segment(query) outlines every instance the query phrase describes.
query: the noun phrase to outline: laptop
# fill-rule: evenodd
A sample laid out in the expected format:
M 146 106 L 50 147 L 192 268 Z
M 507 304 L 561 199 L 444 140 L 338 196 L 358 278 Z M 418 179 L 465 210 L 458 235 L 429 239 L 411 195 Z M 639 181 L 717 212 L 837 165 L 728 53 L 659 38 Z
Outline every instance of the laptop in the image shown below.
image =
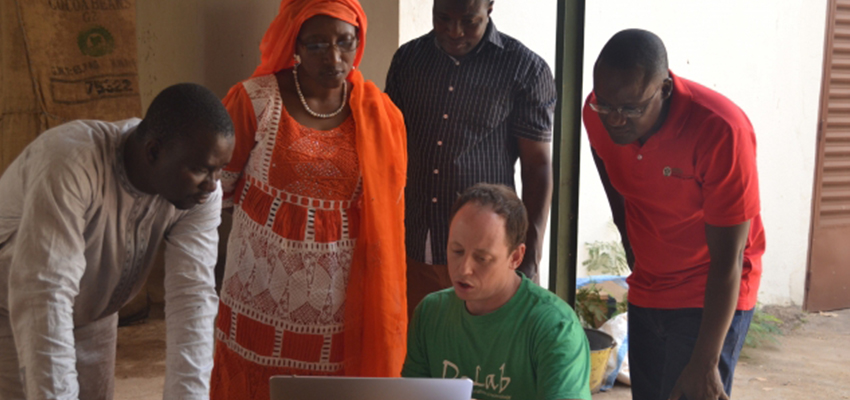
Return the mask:
M 272 376 L 270 380 L 270 400 L 398 400 L 471 400 L 473 382 L 468 379 L 410 378 L 369 378 L 345 377 L 290 376 Z

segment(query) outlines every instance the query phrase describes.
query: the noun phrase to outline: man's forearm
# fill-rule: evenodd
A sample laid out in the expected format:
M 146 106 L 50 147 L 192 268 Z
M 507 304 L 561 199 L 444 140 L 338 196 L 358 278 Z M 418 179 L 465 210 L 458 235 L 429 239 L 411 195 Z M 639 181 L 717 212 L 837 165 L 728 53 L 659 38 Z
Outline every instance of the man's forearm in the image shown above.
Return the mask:
M 172 227 L 166 240 L 165 257 L 166 352 L 166 376 L 163 397 L 167 399 L 208 399 L 210 376 L 213 364 L 214 322 L 218 307 L 218 298 L 215 291 L 214 269 L 217 257 L 218 237 L 217 228 L 220 224 L 221 194 L 217 191 L 210 201 L 193 209 L 182 219 Z
M 164 388 L 164 398 L 205 398 L 209 391 L 209 382 L 213 364 L 214 324 L 217 297 L 211 287 L 199 288 L 197 295 L 191 296 L 176 296 L 168 298 L 173 302 L 166 301 L 166 325 L 167 329 L 166 350 L 166 376 Z M 185 300 L 185 303 L 177 304 L 179 300 Z
M 48 299 L 43 295 L 13 293 L 14 298 L 10 303 L 11 308 L 9 318 L 12 328 L 19 357 L 18 362 L 24 378 L 21 382 L 30 399 L 67 398 L 78 389 L 76 369 L 76 355 L 74 335 L 73 308 L 71 301 L 61 291 L 57 291 L 55 301 Z
M 209 391 L 209 382 L 212 364 L 214 337 L 214 320 L 217 312 L 218 298 L 215 293 L 211 262 L 215 260 L 212 251 L 197 252 L 206 256 L 199 263 L 177 246 L 168 246 L 166 250 L 166 328 L 166 376 L 164 388 L 164 398 L 205 398 Z
M 635 260 L 634 254 L 629 239 L 626 226 L 625 215 L 625 209 L 622 197 L 619 200 L 615 205 L 615 200 L 609 199 L 609 204 L 611 207 L 614 222 L 621 237 L 621 241 L 626 257 L 627 264 L 630 270 L 634 270 Z M 618 214 L 622 217 L 617 217 Z
M 743 254 L 749 230 L 749 222 L 732 227 L 722 227 L 706 226 L 706 235 L 711 259 L 706 284 L 702 321 L 692 357 L 691 362 L 703 363 L 703 365 L 714 365 L 718 362 L 725 338 L 734 315 L 738 301 L 743 263 Z
M 591 147 L 592 156 L 606 194 L 612 214 L 612 219 L 620 234 L 622 243 L 630 270 L 634 268 L 635 260 L 628 236 L 626 225 L 626 220 L 625 201 L 623 197 L 612 185 L 603 161 Z
M 17 233 L 15 251 L 8 273 L 8 294 L 9 318 L 19 356 L 19 366 L 24 370 L 22 383 L 26 388 L 29 399 L 70 399 L 78 388 L 76 358 L 74 309 L 81 306 L 79 296 L 81 279 L 85 273 L 87 262 L 84 253 L 86 243 L 83 234 L 86 222 L 83 218 L 86 202 L 67 190 L 56 190 L 55 182 L 42 178 L 40 185 L 31 191 Z M 68 183 L 71 178 L 62 176 L 55 178 L 62 183 Z M 37 207 L 48 203 L 56 207 Z
M 720 371 L 718 367 L 724 342 L 733 318 L 738 299 L 742 272 L 743 254 L 746 245 L 749 229 L 749 221 L 735 226 L 722 227 L 706 224 L 705 235 L 710 257 L 710 263 L 707 277 L 702 318 L 694 349 L 688 363 L 683 369 L 670 393 L 667 400 L 677 400 L 683 397 L 697 399 L 729 399 L 725 393 Z
M 741 276 L 741 268 L 724 266 L 719 268 L 711 268 L 707 278 L 705 298 L 703 313 L 700 329 L 691 360 L 714 365 L 718 364 L 724 341 L 734 315 L 738 299 Z
M 543 239 L 547 225 L 552 193 L 552 183 L 551 166 L 538 166 L 533 170 L 527 172 L 524 167 L 522 173 L 523 185 L 522 198 L 528 214 L 529 225 L 526 238 L 526 251 L 525 258 L 520 268 L 527 276 L 532 277 L 537 274 L 537 267 L 542 256 Z
M 164 389 L 164 398 L 205 399 L 209 392 L 209 382 L 213 361 L 214 323 L 218 305 L 218 297 L 215 293 L 215 279 L 213 275 L 213 267 L 215 260 L 214 241 L 208 240 L 206 245 L 191 251 L 181 245 L 189 238 L 182 237 L 171 240 L 174 245 L 167 246 L 165 254 L 166 266 L 165 288 L 166 344 L 166 373 Z M 201 240 L 215 238 L 215 232 L 196 233 L 197 238 Z

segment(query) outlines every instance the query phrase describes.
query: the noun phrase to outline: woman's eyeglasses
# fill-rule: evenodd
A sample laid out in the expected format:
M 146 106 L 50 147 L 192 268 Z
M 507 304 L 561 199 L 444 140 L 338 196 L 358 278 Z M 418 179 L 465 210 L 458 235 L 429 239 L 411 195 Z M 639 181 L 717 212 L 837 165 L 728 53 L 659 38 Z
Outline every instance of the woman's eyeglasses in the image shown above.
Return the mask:
M 309 53 L 316 54 L 324 54 L 334 47 L 343 53 L 349 53 L 357 50 L 358 41 L 356 38 L 350 39 L 338 41 L 335 43 L 321 42 L 307 43 L 299 41 L 299 42 Z

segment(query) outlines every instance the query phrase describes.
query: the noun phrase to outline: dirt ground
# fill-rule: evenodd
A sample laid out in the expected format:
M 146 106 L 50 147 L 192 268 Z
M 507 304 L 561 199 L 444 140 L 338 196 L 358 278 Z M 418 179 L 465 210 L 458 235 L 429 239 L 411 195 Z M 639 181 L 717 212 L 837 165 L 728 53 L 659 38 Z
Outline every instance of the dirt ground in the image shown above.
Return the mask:
M 850 399 L 850 310 L 810 314 L 801 312 L 797 307 L 771 307 L 765 311 L 784 320 L 782 327 L 784 333 L 775 344 L 768 343 L 756 348 L 745 348 L 736 371 L 732 399 L 741 400 L 769 399 L 773 400 Z M 148 400 L 161 399 L 165 368 L 165 327 L 161 309 L 154 309 L 147 323 L 119 329 L 115 400 Z M 593 400 L 630 400 L 629 387 L 618 384 L 612 390 L 594 395 Z
M 765 311 L 783 320 L 781 328 L 783 332 L 775 344 L 768 343 L 755 348 L 745 347 L 737 366 L 732 389 L 732 399 L 741 400 L 769 399 L 774 400 L 798 400 L 823 399 L 835 400 L 850 399 L 850 310 L 846 310 L 824 313 L 803 313 L 798 307 L 769 307 Z M 593 400 L 631 400 L 630 388 L 618 383 L 611 391 L 593 395 Z
M 114 400 L 161 400 L 164 383 L 165 367 L 165 349 L 166 345 L 164 313 L 161 307 L 154 306 L 151 311 L 149 319 L 142 324 L 118 328 L 118 338 L 116 368 L 115 373 L 115 391 Z

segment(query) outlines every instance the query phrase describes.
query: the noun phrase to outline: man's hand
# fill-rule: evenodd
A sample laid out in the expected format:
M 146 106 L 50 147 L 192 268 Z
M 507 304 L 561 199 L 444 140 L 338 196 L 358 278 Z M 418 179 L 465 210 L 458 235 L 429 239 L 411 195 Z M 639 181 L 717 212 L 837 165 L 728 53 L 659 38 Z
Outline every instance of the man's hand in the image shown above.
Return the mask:
M 719 227 L 706 224 L 706 238 L 711 260 L 706 285 L 705 301 L 700 329 L 690 361 L 683 370 L 670 394 L 669 400 L 677 400 L 684 395 L 689 400 L 728 400 L 717 368 L 724 341 L 734 315 L 739 293 L 744 250 L 750 227 L 750 221 L 738 225 L 727 227 Z
M 672 390 L 668 400 L 679 400 L 683 395 L 689 400 L 728 400 L 720 375 L 719 371 L 715 363 L 696 363 L 693 359 L 683 370 Z

